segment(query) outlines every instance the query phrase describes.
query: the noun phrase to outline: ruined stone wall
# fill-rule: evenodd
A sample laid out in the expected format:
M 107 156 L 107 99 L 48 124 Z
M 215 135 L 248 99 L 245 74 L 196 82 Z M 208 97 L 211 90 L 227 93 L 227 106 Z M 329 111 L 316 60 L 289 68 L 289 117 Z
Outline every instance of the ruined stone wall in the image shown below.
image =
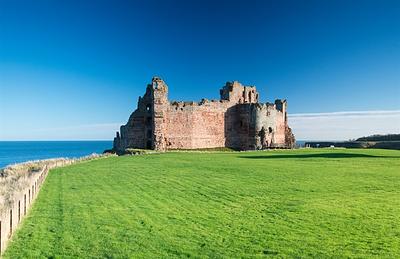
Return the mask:
M 231 130 L 227 135 L 227 145 L 232 148 L 244 150 L 248 149 L 250 136 L 249 135 L 252 127 L 251 112 L 251 104 L 244 104 L 240 105 L 236 105 L 231 108 L 227 115 L 227 117 L 230 123 L 228 125 Z
M 294 142 L 294 137 L 287 125 L 286 100 L 276 100 L 274 104 L 259 104 L 259 95 L 254 86 L 244 86 L 237 82 L 228 82 L 220 91 L 221 100 L 208 101 L 204 99 L 200 102 L 169 102 L 168 97 L 168 88 L 164 81 L 158 78 L 153 78 L 152 83 L 148 85 L 144 96 L 138 99 L 138 108 L 131 115 L 126 125 L 121 126 L 120 132 L 116 136 L 114 140 L 114 150 L 119 151 L 129 148 L 141 148 L 161 150 L 174 149 L 190 149 L 224 147 L 229 147 L 242 150 L 267 148 L 272 147 L 286 147 L 289 138 Z
M 173 149 L 192 148 L 193 122 L 193 106 L 187 106 L 183 103 L 179 104 L 177 103 L 173 105 L 171 104 L 168 108 L 166 121 L 167 125 L 166 132 L 166 145 L 167 149 Z
M 230 103 L 225 101 L 204 101 L 200 103 L 189 103 L 179 102 L 170 104 L 167 115 L 166 144 L 167 149 L 189 149 L 204 148 L 225 147 L 225 113 Z
M 255 144 L 258 149 L 262 148 L 275 147 L 283 147 L 285 144 L 285 132 L 286 126 L 285 115 L 282 111 L 278 110 L 275 104 L 266 103 L 268 104 L 258 104 L 253 106 L 255 119 Z
M 256 90 L 256 86 L 244 86 L 235 80 L 234 82 L 227 82 L 223 88 L 220 91 L 221 100 L 226 100 L 232 103 L 238 104 L 249 103 L 257 103 L 259 100 L 259 95 Z
M 260 149 L 274 147 L 285 147 L 286 143 L 287 128 L 286 111 L 286 101 L 277 100 L 276 104 L 268 103 L 264 104 L 256 103 L 249 103 L 233 106 L 226 111 L 226 122 L 227 126 L 226 137 L 226 146 L 232 147 L 232 148 L 245 150 L 250 149 Z
M 159 150 L 166 150 L 166 144 L 167 132 L 168 122 L 167 124 L 169 102 L 168 99 L 168 88 L 164 81 L 158 78 L 153 78 L 152 82 L 153 98 L 153 120 L 151 133 L 149 129 L 148 132 L 152 134 L 152 140 L 150 137 L 147 142 L 152 141 L 152 145 L 146 144 L 147 148 L 151 147 L 152 149 Z
M 138 101 L 137 108 L 130 116 L 128 122 L 120 127 L 120 132 L 117 132 L 116 136 L 114 139 L 114 144 L 113 146 L 114 150 L 123 150 L 128 147 L 141 148 L 153 148 L 154 117 L 154 99 L 152 86 L 151 84 L 146 87 L 146 92 L 143 97 L 139 97 Z
M 146 120 L 144 116 L 145 115 L 139 115 L 136 113 L 131 116 L 131 118 L 126 125 L 120 127 L 120 135 L 121 135 L 120 139 L 117 133 L 117 141 L 122 142 L 118 145 L 125 146 L 134 146 L 142 148 L 145 148 L 146 143 L 145 142 L 145 128 Z

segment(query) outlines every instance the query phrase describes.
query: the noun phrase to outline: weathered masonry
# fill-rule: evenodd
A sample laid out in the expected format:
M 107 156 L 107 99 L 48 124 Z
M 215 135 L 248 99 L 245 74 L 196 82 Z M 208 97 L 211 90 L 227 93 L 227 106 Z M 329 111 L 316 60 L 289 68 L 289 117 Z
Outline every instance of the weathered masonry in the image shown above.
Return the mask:
M 295 142 L 294 136 L 287 122 L 287 101 L 278 99 L 273 103 L 259 103 L 259 95 L 254 86 L 244 86 L 238 82 L 227 82 L 220 91 L 220 100 L 208 100 L 204 99 L 199 102 L 177 102 L 168 100 L 168 88 L 164 81 L 159 78 L 155 77 L 147 87 L 143 97 L 139 97 L 137 109 L 131 115 L 126 125 L 122 125 L 114 140 L 114 150 L 118 152 L 130 148 L 156 149 L 161 151 L 173 149 L 191 149 L 225 147 L 241 150 L 251 150 L 271 148 L 292 148 Z

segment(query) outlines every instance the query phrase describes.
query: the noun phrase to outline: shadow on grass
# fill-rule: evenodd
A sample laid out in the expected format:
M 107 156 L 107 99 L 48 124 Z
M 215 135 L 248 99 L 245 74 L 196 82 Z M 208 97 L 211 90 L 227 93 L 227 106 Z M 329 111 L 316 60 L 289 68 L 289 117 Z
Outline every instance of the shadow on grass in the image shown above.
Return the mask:
M 293 154 L 295 155 L 289 154 L 285 155 L 281 154 L 277 155 L 271 155 L 243 156 L 239 156 L 240 158 L 253 159 L 275 159 L 296 158 L 400 158 L 399 156 L 386 156 L 370 155 L 366 154 L 348 153 L 315 153 L 311 154 Z

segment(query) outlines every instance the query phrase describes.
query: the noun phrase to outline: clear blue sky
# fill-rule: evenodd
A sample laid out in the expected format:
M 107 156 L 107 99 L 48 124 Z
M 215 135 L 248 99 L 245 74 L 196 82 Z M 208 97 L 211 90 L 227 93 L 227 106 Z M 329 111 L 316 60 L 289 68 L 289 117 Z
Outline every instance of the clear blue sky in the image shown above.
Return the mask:
M 161 76 L 169 86 L 171 100 L 199 100 L 204 97 L 211 99 L 219 98 L 219 89 L 226 81 L 237 80 L 245 84 L 256 85 L 263 101 L 272 101 L 277 98 L 288 98 L 290 114 L 362 111 L 400 110 L 400 1 L 236 1 L 106 1 L 0 0 L 0 140 L 15 139 L 111 139 L 118 124 L 126 122 L 130 113 L 135 109 L 138 96 L 144 93 L 146 85 L 154 75 Z M 400 116 L 391 119 L 393 129 L 400 125 Z M 304 138 L 317 138 L 311 133 L 306 133 Z M 328 138 L 340 138 L 336 136 L 324 136 Z

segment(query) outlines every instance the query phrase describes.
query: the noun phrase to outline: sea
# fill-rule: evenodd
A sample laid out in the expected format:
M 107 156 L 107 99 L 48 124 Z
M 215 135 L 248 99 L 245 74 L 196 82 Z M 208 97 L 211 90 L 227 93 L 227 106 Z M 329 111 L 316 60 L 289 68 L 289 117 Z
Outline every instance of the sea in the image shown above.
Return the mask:
M 95 153 L 100 154 L 107 149 L 111 149 L 113 144 L 112 141 L 0 141 L 0 168 L 4 168 L 8 165 L 18 163 L 35 160 L 54 158 L 78 158 Z
M 100 154 L 107 149 L 111 149 L 113 144 L 112 141 L 0 141 L 0 168 L 4 168 L 8 165 L 18 163 L 35 160 L 54 158 L 78 158 L 95 153 Z M 297 146 L 301 147 L 304 146 L 305 141 L 297 141 Z

